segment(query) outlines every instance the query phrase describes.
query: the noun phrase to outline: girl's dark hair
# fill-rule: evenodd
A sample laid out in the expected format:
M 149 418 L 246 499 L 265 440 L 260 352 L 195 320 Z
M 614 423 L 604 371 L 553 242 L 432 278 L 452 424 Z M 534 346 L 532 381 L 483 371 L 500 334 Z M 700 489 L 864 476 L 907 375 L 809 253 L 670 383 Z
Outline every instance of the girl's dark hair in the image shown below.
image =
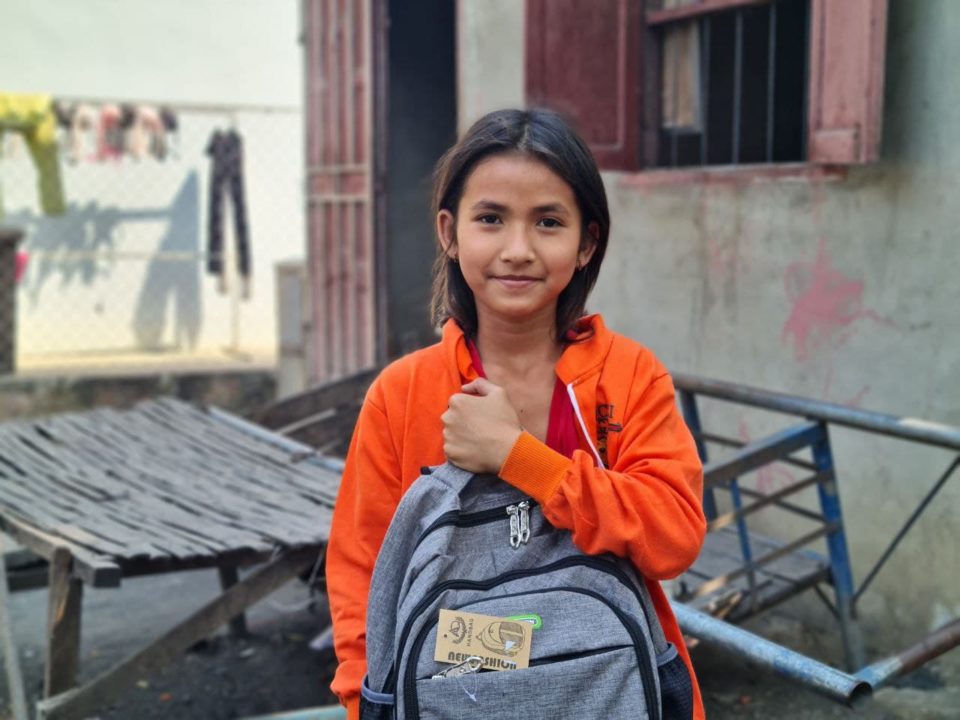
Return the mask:
M 597 279 L 608 241 L 610 226 L 609 212 L 603 183 L 591 152 L 570 124 L 557 113 L 542 109 L 523 110 L 507 109 L 489 113 L 477 121 L 467 132 L 439 161 L 435 170 L 432 208 L 434 217 L 442 210 L 447 210 L 455 216 L 469 175 L 481 161 L 493 155 L 519 153 L 542 161 L 572 188 L 582 217 L 581 249 L 595 241 L 596 248 L 588 264 L 576 273 L 558 298 L 555 329 L 557 341 L 562 341 L 584 313 L 587 298 Z M 475 300 L 458 264 L 445 253 L 440 244 L 433 269 L 432 319 L 437 326 L 452 317 L 468 335 L 475 336 L 478 324 Z M 587 231 L 592 222 L 599 228 L 596 239 Z

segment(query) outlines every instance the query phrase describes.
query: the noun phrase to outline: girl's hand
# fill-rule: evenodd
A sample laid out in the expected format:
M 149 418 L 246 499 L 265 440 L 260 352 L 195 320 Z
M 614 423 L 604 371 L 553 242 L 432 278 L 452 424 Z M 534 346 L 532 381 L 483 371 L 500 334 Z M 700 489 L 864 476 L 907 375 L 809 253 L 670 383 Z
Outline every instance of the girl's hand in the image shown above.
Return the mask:
M 448 409 L 441 418 L 444 426 L 444 452 L 450 462 L 467 471 L 478 473 L 485 472 L 498 473 L 522 431 L 517 414 L 509 400 L 505 390 L 489 381 L 481 378 L 462 386 L 462 392 L 451 396 Z

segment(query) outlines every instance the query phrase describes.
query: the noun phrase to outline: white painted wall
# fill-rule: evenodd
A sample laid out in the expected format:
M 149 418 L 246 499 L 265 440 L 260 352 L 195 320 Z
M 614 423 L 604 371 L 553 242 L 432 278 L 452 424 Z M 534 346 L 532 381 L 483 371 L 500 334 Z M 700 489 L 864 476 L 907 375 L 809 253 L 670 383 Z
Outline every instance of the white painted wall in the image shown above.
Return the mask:
M 19 3 L 4 0 L 0 30 L 0 65 L 3 69 L 3 91 L 73 93 L 96 97 L 164 99 L 169 101 L 289 105 L 300 105 L 302 95 L 298 0 L 85 0 L 81 3 L 64 0 L 33 0 Z
M 30 232 L 24 246 L 32 256 L 18 295 L 19 352 L 23 368 L 35 356 L 99 355 L 160 350 L 180 356 L 221 356 L 225 347 L 269 360 L 276 352 L 274 263 L 303 257 L 305 250 L 302 192 L 302 60 L 299 42 L 299 3 L 295 0 L 173 0 L 160 2 L 38 0 L 28 3 L 5 3 L 0 31 L 1 92 L 42 92 L 61 97 L 211 105 L 284 107 L 286 112 L 266 113 L 248 109 L 237 113 L 182 111 L 179 157 L 163 162 L 125 158 L 119 163 L 84 162 L 62 166 L 69 211 L 62 219 L 39 216 L 32 162 L 15 142 L 4 143 L 10 153 L 0 161 L 6 224 L 22 225 Z M 252 298 L 237 304 L 218 292 L 213 278 L 205 274 L 203 256 L 206 249 L 209 159 L 203 152 L 211 131 L 233 123 L 244 137 L 246 193 L 254 269 Z

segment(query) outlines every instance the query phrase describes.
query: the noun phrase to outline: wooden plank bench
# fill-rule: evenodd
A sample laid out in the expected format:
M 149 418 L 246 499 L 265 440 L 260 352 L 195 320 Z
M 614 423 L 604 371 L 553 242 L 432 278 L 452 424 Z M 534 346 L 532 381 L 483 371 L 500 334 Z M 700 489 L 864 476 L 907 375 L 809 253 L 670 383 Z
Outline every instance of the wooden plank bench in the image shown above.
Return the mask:
M 203 410 L 174 399 L 145 402 L 128 411 L 105 409 L 0 424 L 0 529 L 46 563 L 49 594 L 44 700 L 38 704 L 38 716 L 52 720 L 88 717 L 143 673 L 156 670 L 229 621 L 234 632 L 244 632 L 243 613 L 248 607 L 322 560 L 343 463 L 319 455 L 312 449 L 216 409 Z M 224 593 L 137 654 L 80 687 L 76 687 L 83 587 L 117 587 L 123 578 L 198 568 L 217 568 Z M 241 581 L 236 569 L 248 565 L 261 565 Z M 35 566 L 24 586 L 37 582 Z M 5 651 L 7 666 L 17 660 Z M 13 574 L 8 585 L 17 590 Z

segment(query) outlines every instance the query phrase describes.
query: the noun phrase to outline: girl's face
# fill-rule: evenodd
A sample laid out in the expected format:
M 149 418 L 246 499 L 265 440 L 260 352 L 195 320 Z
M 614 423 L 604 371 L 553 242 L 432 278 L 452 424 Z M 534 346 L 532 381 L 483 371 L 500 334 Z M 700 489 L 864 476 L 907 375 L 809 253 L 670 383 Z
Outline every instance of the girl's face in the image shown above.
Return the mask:
M 480 326 L 486 317 L 515 322 L 540 320 L 552 327 L 555 320 L 557 300 L 578 267 L 586 266 L 595 249 L 595 241 L 582 248 L 582 218 L 572 188 L 541 161 L 519 154 L 494 155 L 476 164 L 468 178 L 455 216 L 445 209 L 438 213 L 438 234 L 446 254 L 458 261 L 463 275 L 475 298 Z M 597 232 L 596 224 L 591 224 L 587 231 L 595 239 Z

